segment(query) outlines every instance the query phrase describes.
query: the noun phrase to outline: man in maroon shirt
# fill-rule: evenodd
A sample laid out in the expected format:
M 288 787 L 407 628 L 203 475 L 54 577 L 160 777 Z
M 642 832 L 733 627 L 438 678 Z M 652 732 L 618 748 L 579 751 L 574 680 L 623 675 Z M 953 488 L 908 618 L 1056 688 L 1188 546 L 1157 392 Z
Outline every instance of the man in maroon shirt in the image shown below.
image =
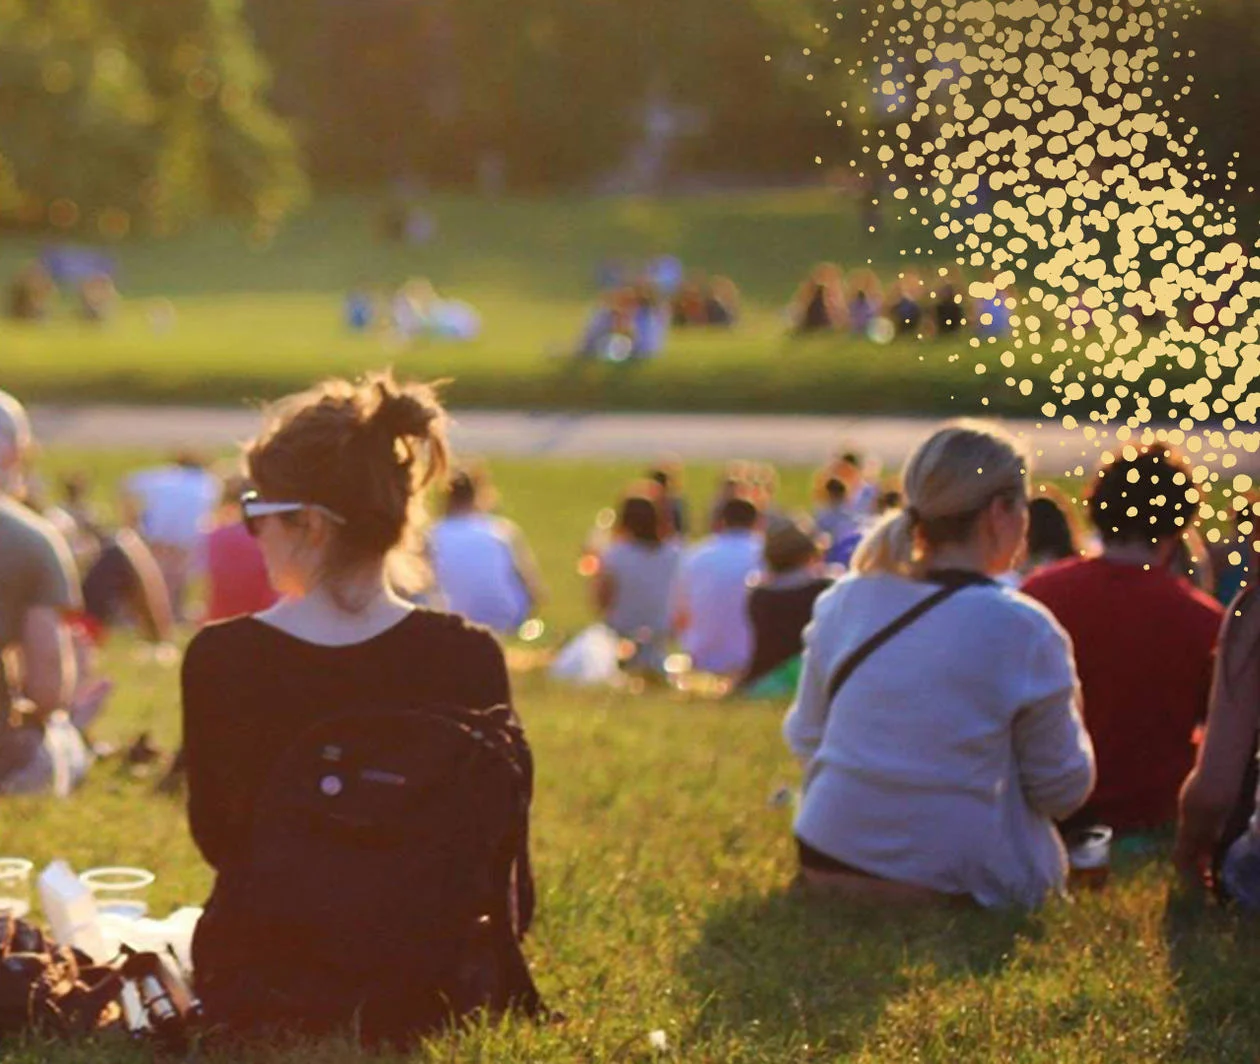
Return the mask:
M 1101 471 L 1088 499 L 1089 516 L 1103 538 L 1102 557 L 1066 560 L 1032 575 L 1022 590 L 1048 607 L 1072 638 L 1083 695 L 1084 718 L 1095 748 L 1098 778 L 1093 797 L 1074 822 L 1104 823 L 1119 831 L 1144 830 L 1174 821 L 1178 791 L 1194 760 L 1192 732 L 1205 717 L 1217 636 L 1223 612 L 1218 603 L 1172 573 L 1169 567 L 1179 540 L 1197 510 L 1198 494 L 1187 465 L 1161 444 L 1139 448 L 1131 446 Z

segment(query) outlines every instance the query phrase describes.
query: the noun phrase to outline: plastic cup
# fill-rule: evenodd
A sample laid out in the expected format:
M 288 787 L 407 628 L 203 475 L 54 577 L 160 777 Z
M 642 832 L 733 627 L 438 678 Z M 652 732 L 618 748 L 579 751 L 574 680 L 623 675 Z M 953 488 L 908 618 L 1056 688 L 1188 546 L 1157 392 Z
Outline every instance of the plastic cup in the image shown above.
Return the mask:
M 1071 832 L 1065 840 L 1071 873 L 1070 880 L 1073 886 L 1082 889 L 1098 890 L 1105 886 L 1109 877 L 1111 846 L 1113 838 L 1113 830 L 1103 824 Z
M 32 862 L 22 858 L 0 858 L 0 914 L 16 919 L 24 918 L 29 912 L 31 905 L 31 879 L 33 868 Z
M 104 867 L 87 870 L 80 875 L 80 880 L 92 893 L 97 905 L 98 912 L 126 919 L 140 919 L 148 913 L 147 892 L 155 881 L 155 874 L 144 869 L 125 867 Z

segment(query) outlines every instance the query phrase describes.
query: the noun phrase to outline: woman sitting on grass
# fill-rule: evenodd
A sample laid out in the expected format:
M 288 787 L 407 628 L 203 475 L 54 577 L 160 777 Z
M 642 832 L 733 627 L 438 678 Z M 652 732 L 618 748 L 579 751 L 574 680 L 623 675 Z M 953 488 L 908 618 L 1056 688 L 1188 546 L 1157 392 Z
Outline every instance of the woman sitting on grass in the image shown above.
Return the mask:
M 663 505 L 663 497 L 646 486 L 630 491 L 622 501 L 614 541 L 602 554 L 593 588 L 596 609 L 603 621 L 621 637 L 632 641 L 637 649 L 630 667 L 656 672 L 663 669 L 669 635 L 670 592 L 681 555 L 681 545 L 673 537 L 671 520 Z
M 422 486 L 446 468 L 445 414 L 431 392 L 423 386 L 401 387 L 385 374 L 358 385 L 334 380 L 278 404 L 245 456 L 255 492 L 242 500 L 245 525 L 258 538 L 279 602 L 264 611 L 206 626 L 189 644 L 181 675 L 191 835 L 218 878 L 193 942 L 198 989 L 211 1020 L 246 1029 L 273 1020 L 260 999 L 282 998 L 269 980 L 278 967 L 298 978 L 304 965 L 270 950 L 267 939 L 286 929 L 251 934 L 251 836 L 256 805 L 266 783 L 295 739 L 317 722 L 354 715 L 446 705 L 480 710 L 511 703 L 504 655 L 491 634 L 453 615 L 417 608 L 401 595 L 408 577 L 396 567 L 415 559 Z M 331 920 L 357 915 L 333 912 Z
M 853 572 L 820 598 L 806 636 L 803 677 L 783 728 L 789 746 L 807 767 L 803 798 L 795 828 L 805 883 L 906 900 L 967 895 L 983 906 L 1034 906 L 1066 883 L 1066 857 L 1054 823 L 1082 806 L 1094 783 L 1094 756 L 1078 710 L 1079 693 L 1069 640 L 1045 609 L 992 579 L 1010 568 L 1023 543 L 1027 521 L 1027 463 L 1008 437 L 982 424 L 962 422 L 943 427 L 913 453 L 903 472 L 907 508 L 887 514 L 862 543 L 853 560 Z

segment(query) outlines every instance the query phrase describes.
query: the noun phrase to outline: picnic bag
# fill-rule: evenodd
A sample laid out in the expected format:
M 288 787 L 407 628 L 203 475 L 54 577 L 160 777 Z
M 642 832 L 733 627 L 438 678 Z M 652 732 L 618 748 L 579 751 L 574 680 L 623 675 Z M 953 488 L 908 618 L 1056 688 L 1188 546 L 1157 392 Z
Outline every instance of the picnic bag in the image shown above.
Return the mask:
M 482 1008 L 494 1015 L 513 1008 L 536 1014 L 541 1002 L 518 944 L 532 918 L 534 895 L 528 856 L 528 819 L 533 773 L 529 748 L 510 708 L 483 711 L 433 705 L 420 710 L 337 716 L 314 725 L 291 745 L 269 775 L 257 800 L 249 849 L 230 903 L 213 900 L 206 917 L 235 925 L 222 931 L 247 938 L 250 964 L 198 966 L 198 984 L 209 1018 L 240 1028 L 276 1025 L 314 1032 L 352 1024 L 367 1042 L 396 1041 L 429 1032 Z
M 185 984 L 156 954 L 125 949 L 109 964 L 94 964 L 86 955 L 70 947 L 54 945 L 34 924 L 0 913 L 0 1038 L 28 1031 L 63 1039 L 121 1030 L 132 1037 L 148 1037 L 171 1048 L 183 1048 L 198 1019 L 199 1008 Z

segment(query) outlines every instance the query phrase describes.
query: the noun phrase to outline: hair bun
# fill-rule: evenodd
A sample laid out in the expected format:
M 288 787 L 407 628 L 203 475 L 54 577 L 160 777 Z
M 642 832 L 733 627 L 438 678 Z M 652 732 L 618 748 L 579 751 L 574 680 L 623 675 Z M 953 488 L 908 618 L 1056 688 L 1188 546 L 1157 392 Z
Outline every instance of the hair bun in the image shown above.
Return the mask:
M 433 426 L 442 416 L 441 408 L 434 402 L 426 402 L 427 395 L 414 394 L 408 390 L 401 390 L 391 380 L 384 379 L 373 382 L 377 394 L 376 407 L 370 418 L 370 424 L 393 440 L 415 438 L 426 440 L 430 438 Z

